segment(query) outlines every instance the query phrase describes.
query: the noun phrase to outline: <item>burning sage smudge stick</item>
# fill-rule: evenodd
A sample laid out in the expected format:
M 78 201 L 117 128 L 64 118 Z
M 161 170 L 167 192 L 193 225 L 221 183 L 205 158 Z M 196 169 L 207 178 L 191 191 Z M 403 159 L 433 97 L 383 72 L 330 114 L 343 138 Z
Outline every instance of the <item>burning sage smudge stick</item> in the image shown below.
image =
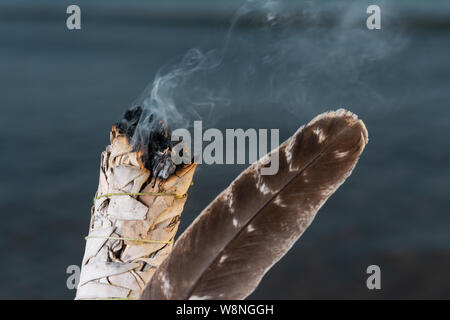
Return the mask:
M 151 116 L 145 117 L 140 106 L 126 112 L 124 118 L 112 128 L 110 135 L 111 143 L 102 154 L 101 159 L 99 184 L 92 208 L 91 219 L 76 297 L 76 299 L 136 299 L 144 287 L 150 280 L 156 269 L 171 251 L 175 234 L 178 228 L 180 216 L 186 201 L 186 194 L 191 184 L 196 164 L 176 166 L 171 159 L 170 152 L 172 146 L 168 129 L 162 121 L 156 120 Z M 142 126 L 142 120 L 146 121 L 146 125 Z

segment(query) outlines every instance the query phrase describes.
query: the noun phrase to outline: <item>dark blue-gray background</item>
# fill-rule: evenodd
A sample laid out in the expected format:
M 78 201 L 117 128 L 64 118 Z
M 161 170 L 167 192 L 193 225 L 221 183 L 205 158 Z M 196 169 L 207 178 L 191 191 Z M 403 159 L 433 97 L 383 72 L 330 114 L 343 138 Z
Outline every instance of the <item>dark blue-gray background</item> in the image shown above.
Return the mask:
M 208 78 L 204 86 L 227 87 L 213 111 L 216 120 L 209 125 L 221 128 L 280 128 L 281 139 L 285 139 L 301 125 L 320 112 L 345 106 L 359 115 L 368 126 L 370 141 L 353 175 L 324 206 L 312 225 L 292 249 L 265 277 L 251 298 L 450 298 L 450 147 L 450 64 L 450 7 L 448 1 L 404 1 L 364 2 L 347 10 L 345 1 L 290 1 L 290 5 L 308 8 L 302 11 L 305 16 L 282 30 L 289 30 L 282 37 L 252 24 L 238 24 L 234 32 L 237 41 L 230 45 L 235 55 L 229 65 Z M 243 1 L 5 1 L 0 2 L 0 213 L 0 298 L 74 298 L 74 292 L 66 288 L 66 266 L 80 263 L 84 249 L 84 237 L 88 229 L 92 199 L 97 187 L 100 154 L 109 141 L 109 129 L 161 68 L 194 47 L 207 51 L 222 46 L 234 11 L 242 5 Z M 203 166 L 199 168 L 182 218 L 181 233 L 195 217 L 245 166 Z M 382 31 L 370 31 L 365 28 L 366 6 L 378 3 L 382 10 Z M 77 3 L 82 9 L 82 31 L 69 31 L 66 27 L 66 6 Z M 369 291 L 366 287 L 366 267 L 372 264 L 380 265 L 382 272 L 382 291 Z M 325 15 L 311 17 L 321 6 L 331 6 Z M 352 24 L 342 15 L 348 12 Z

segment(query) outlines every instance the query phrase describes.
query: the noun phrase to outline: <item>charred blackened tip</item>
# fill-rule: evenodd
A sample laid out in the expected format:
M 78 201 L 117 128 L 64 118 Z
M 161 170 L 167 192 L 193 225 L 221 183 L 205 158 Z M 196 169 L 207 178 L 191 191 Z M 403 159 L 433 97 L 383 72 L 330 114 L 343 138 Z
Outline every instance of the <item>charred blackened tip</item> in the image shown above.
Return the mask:
M 135 106 L 125 112 L 123 118 L 113 126 L 111 137 L 113 138 L 120 134 L 126 136 L 129 144 L 132 146 L 134 152 L 139 152 L 141 164 L 151 172 L 152 177 L 164 180 L 176 172 L 178 166 L 174 164 L 171 158 L 172 143 L 170 130 L 164 121 L 155 117 L 154 114 L 146 114 L 141 106 Z

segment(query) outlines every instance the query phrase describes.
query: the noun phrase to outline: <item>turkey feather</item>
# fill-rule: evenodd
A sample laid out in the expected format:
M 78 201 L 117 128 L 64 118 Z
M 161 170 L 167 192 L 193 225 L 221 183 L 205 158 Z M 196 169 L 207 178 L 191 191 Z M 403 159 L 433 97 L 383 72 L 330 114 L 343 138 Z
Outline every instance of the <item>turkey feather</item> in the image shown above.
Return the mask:
M 307 125 L 302 127 L 287 141 L 244 171 L 219 195 L 209 204 L 177 241 L 171 253 L 159 267 L 150 281 L 142 292 L 141 299 L 243 299 L 253 292 L 266 272 L 287 252 L 308 227 L 323 204 L 330 197 L 352 172 L 368 140 L 368 134 L 364 124 L 351 112 L 341 109 L 333 112 L 328 112 L 318 116 Z M 261 169 L 270 165 L 270 159 L 275 156 L 279 156 L 279 172 L 274 175 L 261 175 Z

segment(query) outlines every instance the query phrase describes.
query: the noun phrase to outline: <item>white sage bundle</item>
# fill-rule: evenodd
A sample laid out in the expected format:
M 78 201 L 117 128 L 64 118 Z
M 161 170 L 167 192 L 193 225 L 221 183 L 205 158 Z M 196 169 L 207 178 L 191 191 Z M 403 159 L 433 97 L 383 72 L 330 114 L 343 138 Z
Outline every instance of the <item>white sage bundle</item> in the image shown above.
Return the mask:
M 86 239 L 86 245 L 77 292 L 76 299 L 136 299 L 149 281 L 157 268 L 164 260 L 172 249 L 174 238 L 178 228 L 180 216 L 186 201 L 186 194 L 191 184 L 196 164 L 175 166 L 173 172 L 166 171 L 162 174 L 155 172 L 157 168 L 165 170 L 165 166 L 160 166 L 164 159 L 161 155 L 170 151 L 166 149 L 156 155 L 161 163 L 149 166 L 149 157 L 155 156 L 148 151 L 137 148 L 130 143 L 131 133 L 119 125 L 114 125 L 111 134 L 111 143 L 102 154 L 101 160 L 99 184 L 92 211 L 89 233 Z M 139 118 L 140 113 L 133 118 Z

